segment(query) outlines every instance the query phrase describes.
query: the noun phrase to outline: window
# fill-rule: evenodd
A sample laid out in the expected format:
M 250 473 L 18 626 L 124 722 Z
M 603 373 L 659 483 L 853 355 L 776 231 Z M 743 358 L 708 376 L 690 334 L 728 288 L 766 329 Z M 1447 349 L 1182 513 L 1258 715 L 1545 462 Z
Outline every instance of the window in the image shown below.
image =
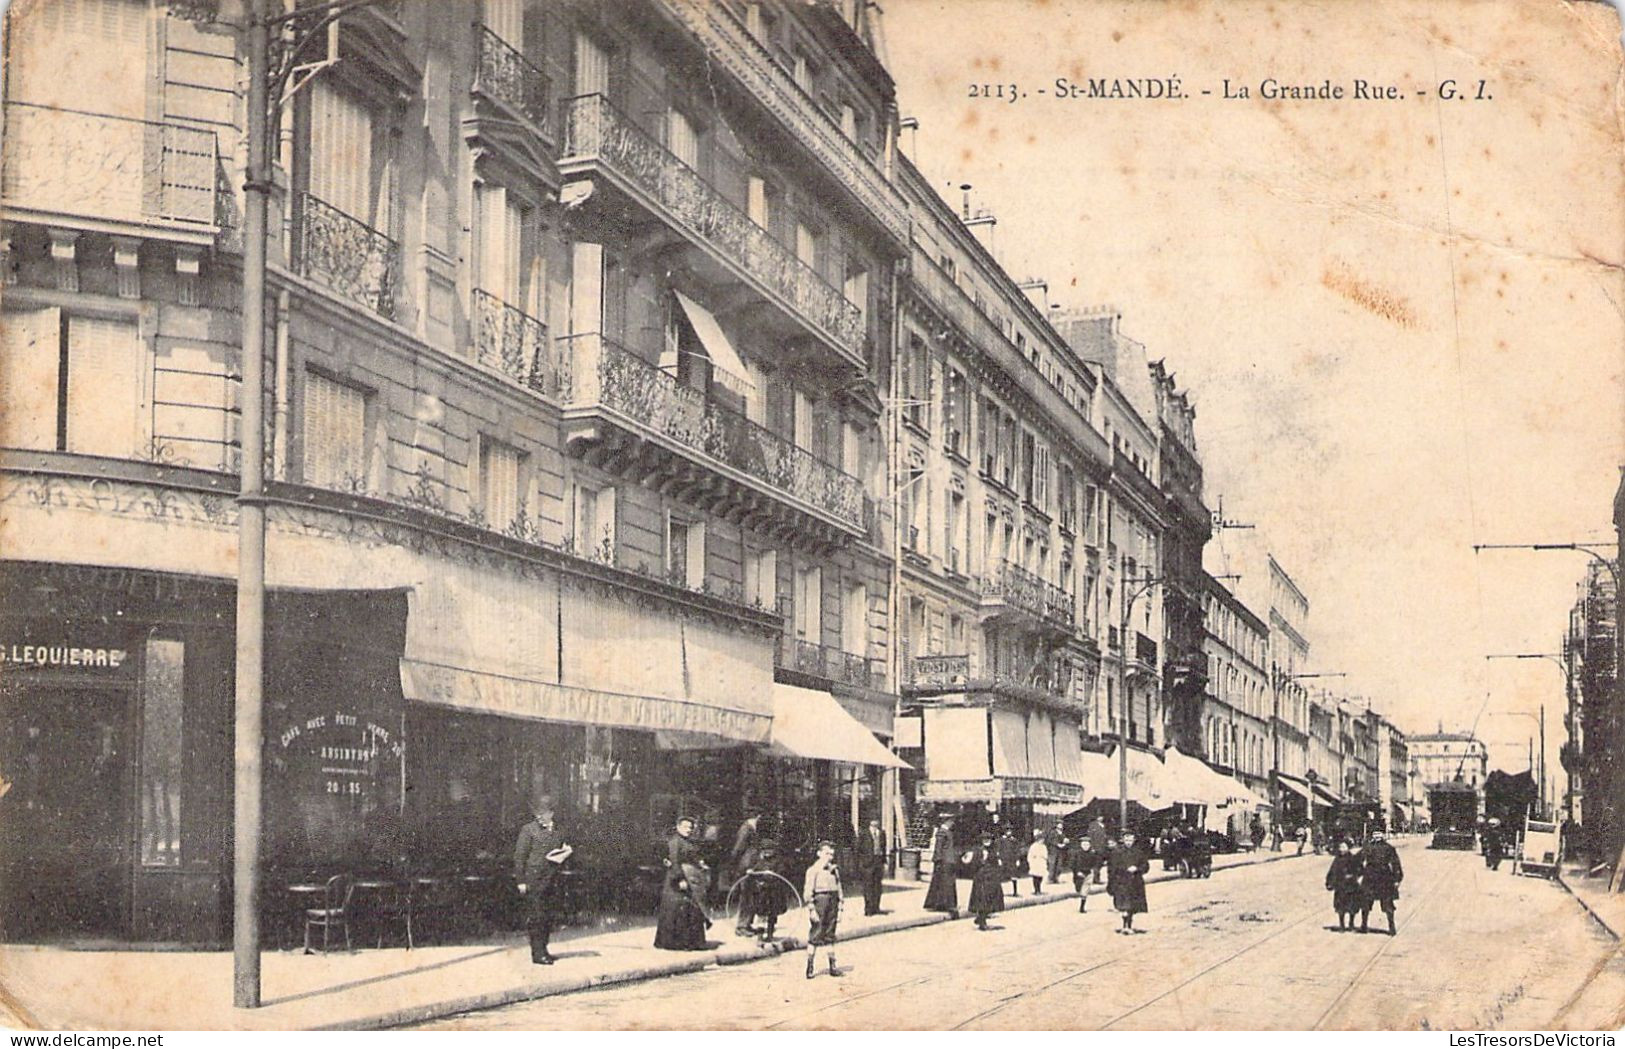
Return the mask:
M 692 169 L 699 169 L 699 154 L 698 135 L 691 120 L 680 110 L 674 108 L 667 111 L 667 147 L 679 160 Z
M 1000 479 L 1005 488 L 1013 488 L 1016 468 L 1016 443 L 1017 425 L 1013 416 L 1006 415 L 1001 420 L 999 453 L 1000 459 Z
M 770 229 L 770 217 L 767 185 L 764 179 L 758 176 L 750 176 L 747 181 L 747 216 L 762 229 Z M 753 9 L 758 5 L 752 5 Z
M 388 218 L 381 200 L 374 200 L 374 116 L 371 108 L 355 89 L 331 75 L 323 75 L 313 84 L 310 99 L 309 192 L 324 203 L 362 222 L 380 229 L 387 228 Z
M 869 609 L 867 588 L 862 582 L 849 584 L 846 590 L 842 618 L 842 650 L 850 654 L 866 657 L 868 646 L 868 617 Z
M 798 221 L 795 228 L 795 245 L 796 255 L 799 260 L 814 271 L 818 271 L 819 246 L 817 233 L 804 222 Z
M 858 123 L 855 109 L 850 104 L 842 103 L 839 108 L 839 120 L 841 131 L 849 140 L 856 142 L 858 135 Z
M 998 563 L 1000 556 L 998 544 L 998 517 L 993 514 L 988 514 L 985 519 L 985 524 L 983 550 L 983 565 L 990 573 Z
M 307 372 L 303 408 L 303 478 L 305 483 L 322 487 L 357 490 L 365 487 L 370 477 L 370 453 L 367 422 L 367 392 L 357 387 L 334 380 L 315 372 Z
M 966 654 L 964 619 L 959 615 L 950 613 L 948 617 L 947 642 L 948 650 L 947 654 L 961 655 Z
M 149 11 L 146 5 L 122 0 L 56 0 L 32 7 L 24 17 L 6 19 L 9 41 L 8 98 L 51 108 L 75 109 L 134 119 L 144 119 L 147 100 L 147 53 Z M 64 58 L 70 58 L 73 76 L 61 76 Z
M 185 648 L 181 641 L 152 638 L 146 641 L 146 657 L 143 663 L 141 757 L 142 790 L 140 848 L 143 867 L 179 867 L 182 861 L 180 824 L 183 775 L 183 680 Z
M 794 395 L 793 437 L 796 447 L 809 451 L 813 448 L 815 427 L 813 403 L 807 395 L 798 390 Z
M 483 25 L 506 43 L 518 51 L 523 51 L 523 0 L 483 0 Z
M 992 400 L 984 400 L 982 404 L 982 413 L 978 428 L 978 442 L 981 470 L 984 475 L 991 477 L 995 475 L 997 463 L 997 437 L 999 410 Z
M 862 474 L 862 441 L 857 427 L 849 422 L 843 422 L 841 426 L 842 441 L 841 456 L 841 466 L 844 472 L 856 477 Z
M 1059 466 L 1058 492 L 1059 514 L 1061 527 L 1070 532 L 1076 532 L 1077 523 L 1076 486 L 1074 470 L 1070 464 L 1064 463 Z
M 763 14 L 763 5 L 759 2 L 747 2 L 746 7 L 746 29 L 758 41 L 766 40 L 766 35 Z
M 822 605 L 821 568 L 817 566 L 801 566 L 795 574 L 794 612 L 795 626 L 798 638 L 816 644 L 822 644 Z
M 1042 511 L 1048 513 L 1050 509 L 1050 481 L 1051 473 L 1050 452 L 1047 445 L 1037 444 L 1036 450 L 1033 503 Z
M 606 563 L 613 563 L 616 539 L 616 495 L 614 487 L 598 487 L 578 482 L 575 489 L 574 537 L 575 551 L 578 555 Z
M 577 32 L 575 39 L 574 95 L 608 95 L 610 90 L 610 56 L 607 50 L 588 34 Z
M 796 52 L 793 57 L 793 77 L 798 86 L 810 94 L 813 90 L 813 75 L 811 66 L 806 56 L 800 52 Z
M 964 456 L 966 449 L 966 432 L 968 424 L 965 396 L 965 380 L 963 374 L 952 368 L 945 368 L 943 419 L 944 423 L 944 445 L 946 450 L 957 456 Z
M 506 188 L 495 183 L 482 183 L 478 189 L 480 248 L 480 288 L 509 306 L 532 316 L 540 313 L 539 303 L 542 285 L 540 270 L 541 256 L 535 210 Z
M 777 551 L 772 548 L 747 553 L 744 567 L 746 600 L 765 610 L 777 610 Z
M 950 491 L 948 495 L 945 519 L 945 534 L 946 562 L 948 570 L 956 574 L 963 573 L 966 567 L 962 559 L 966 556 L 964 531 L 966 519 L 964 496 L 958 492 Z
M 7 381 L 0 387 L 0 444 L 11 447 L 66 451 L 125 458 L 141 454 L 138 415 L 145 347 L 133 322 L 64 315 L 57 308 L 6 312 L 0 319 L 0 346 Z
M 844 285 L 844 297 L 859 310 L 860 317 L 866 326 L 867 320 L 869 292 L 868 270 L 855 260 L 848 260 Z
M 705 527 L 703 522 L 690 522 L 677 517 L 668 517 L 667 552 L 667 567 L 668 579 L 675 584 L 697 590 L 703 588 L 705 580 Z
M 914 425 L 922 429 L 928 429 L 930 422 L 930 357 L 924 341 L 917 336 L 911 336 L 908 353 L 905 358 L 905 396 L 909 402 L 905 408 L 905 418 Z
M 506 530 L 518 521 L 524 501 L 522 483 L 524 454 L 518 449 L 499 441 L 483 438 L 479 441 L 479 479 L 480 507 L 488 525 L 495 530 Z
M 1020 466 L 1021 492 L 1025 500 L 1030 503 L 1035 501 L 1036 460 L 1036 440 L 1031 432 L 1023 432 L 1021 436 Z

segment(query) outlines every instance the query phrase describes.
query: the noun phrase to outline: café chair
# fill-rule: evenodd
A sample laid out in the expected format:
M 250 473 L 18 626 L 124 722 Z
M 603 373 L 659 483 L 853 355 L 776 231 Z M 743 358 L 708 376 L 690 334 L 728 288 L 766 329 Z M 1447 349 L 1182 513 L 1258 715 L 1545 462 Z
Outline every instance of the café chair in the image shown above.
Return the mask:
M 322 953 L 328 953 L 331 932 L 336 927 L 343 930 L 346 951 L 351 950 L 350 931 L 351 902 L 355 889 L 355 880 L 347 873 L 339 873 L 327 879 L 325 886 L 323 906 L 306 909 L 305 913 L 304 954 L 312 954 L 311 944 L 313 928 L 320 927 L 322 931 Z

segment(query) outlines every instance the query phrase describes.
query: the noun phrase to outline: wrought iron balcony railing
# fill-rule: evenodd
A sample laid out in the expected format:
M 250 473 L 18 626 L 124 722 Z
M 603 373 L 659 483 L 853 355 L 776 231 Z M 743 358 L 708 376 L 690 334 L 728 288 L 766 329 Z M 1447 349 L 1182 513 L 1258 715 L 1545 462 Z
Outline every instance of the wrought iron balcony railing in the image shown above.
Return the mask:
M 545 138 L 552 139 L 549 99 L 551 88 L 550 78 L 519 51 L 483 24 L 479 29 L 479 60 L 475 90 L 501 103 L 525 119 Z
M 535 391 L 550 396 L 560 396 L 569 389 L 569 360 L 553 350 L 546 325 L 482 289 L 474 292 L 473 340 L 476 357 L 482 363 L 500 371 L 514 381 Z
M 816 272 L 638 125 L 598 94 L 572 98 L 563 103 L 565 136 L 561 166 L 597 161 L 658 204 L 695 240 L 708 245 L 848 356 L 862 361 L 867 350 L 864 314 Z
M 1041 579 L 1012 562 L 1004 561 L 982 581 L 982 595 L 985 602 L 998 602 L 1024 611 L 1036 617 L 1053 620 L 1070 626 L 1074 621 L 1074 609 L 1070 595 L 1057 586 Z
M 0 177 L 0 196 L 6 206 L 55 215 L 210 231 L 218 224 L 216 205 L 217 141 L 214 132 L 173 123 L 161 123 L 9 101 L 5 103 L 4 159 Z
M 299 238 L 297 255 L 299 275 L 313 280 L 387 318 L 394 318 L 401 281 L 402 254 L 397 242 L 358 219 L 306 192 L 300 196 Z
M 883 690 L 885 686 L 885 674 L 880 661 L 783 634 L 776 652 L 778 666 L 834 682 L 843 683 L 870 689 Z
M 864 527 L 862 482 L 734 411 L 706 400 L 703 393 L 678 383 L 675 378 L 627 349 L 596 333 L 558 339 L 561 351 L 569 358 L 570 400 L 571 407 L 600 406 L 613 410 L 634 426 L 644 428 L 739 471 L 860 531 Z

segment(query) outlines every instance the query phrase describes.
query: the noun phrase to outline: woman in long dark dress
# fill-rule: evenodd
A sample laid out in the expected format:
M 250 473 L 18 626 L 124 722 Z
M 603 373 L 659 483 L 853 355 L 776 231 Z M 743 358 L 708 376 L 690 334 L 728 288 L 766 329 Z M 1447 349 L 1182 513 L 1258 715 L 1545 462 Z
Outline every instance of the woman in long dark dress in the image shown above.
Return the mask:
M 1133 933 L 1133 919 L 1135 914 L 1147 912 L 1147 906 L 1144 876 L 1148 865 L 1147 857 L 1137 843 L 1133 831 L 1125 831 L 1120 845 L 1111 852 L 1108 862 L 1108 890 L 1112 897 L 1114 907 L 1122 914 L 1123 925 L 1119 932 L 1123 934 Z
M 933 869 L 924 904 L 925 909 L 946 912 L 957 917 L 958 907 L 956 878 L 959 858 L 954 841 L 951 818 L 944 817 L 932 837 L 931 846 Z
M 972 852 L 970 861 L 974 869 L 968 909 L 975 915 L 976 928 L 987 931 L 987 920 L 990 915 L 1002 912 L 1005 904 L 1002 884 L 1005 876 L 999 852 L 990 834 L 983 834 L 980 846 Z
M 1340 840 L 1337 845 L 1336 853 L 1326 876 L 1326 888 L 1333 893 L 1333 905 L 1339 920 L 1338 931 L 1353 930 L 1356 915 L 1364 906 L 1363 891 L 1361 887 L 1361 858 L 1351 851 L 1347 840 Z
M 705 930 L 709 922 L 699 902 L 706 870 L 699 845 L 692 840 L 694 820 L 686 818 L 678 821 L 676 833 L 668 842 L 667 868 L 662 888 L 654 947 L 668 950 L 701 950 L 706 948 Z

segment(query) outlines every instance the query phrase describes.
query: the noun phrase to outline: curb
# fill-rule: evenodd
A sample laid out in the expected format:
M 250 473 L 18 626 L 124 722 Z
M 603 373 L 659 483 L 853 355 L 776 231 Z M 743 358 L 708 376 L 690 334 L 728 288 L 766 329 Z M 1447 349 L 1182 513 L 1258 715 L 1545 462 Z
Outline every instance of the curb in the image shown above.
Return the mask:
M 778 957 L 805 948 L 805 940 L 787 935 L 769 943 L 718 949 L 689 958 L 616 972 L 516 986 L 471 996 L 404 1008 L 313 1028 L 317 1030 L 377 1030 L 425 1022 L 430 1020 L 593 989 L 698 972 L 708 968 L 739 965 Z M 839 943 L 960 920 L 969 920 L 971 915 L 961 912 L 956 918 L 939 912 L 927 912 L 869 925 L 838 937 Z M 1037 896 L 1017 897 L 1007 902 L 1005 910 L 1023 909 L 1078 899 L 1081 894 L 1071 889 Z M 1285 851 L 1246 863 L 1217 868 L 1224 871 L 1300 857 Z M 1182 879 L 1176 870 L 1146 876 L 1148 885 Z M 1089 895 L 1104 894 L 1104 886 L 1091 884 Z
M 1618 943 L 1622 938 L 1621 932 L 1613 927 L 1585 898 L 1575 891 L 1564 876 L 1560 869 L 1554 880 L 1574 899 L 1592 920 L 1609 936 Z

